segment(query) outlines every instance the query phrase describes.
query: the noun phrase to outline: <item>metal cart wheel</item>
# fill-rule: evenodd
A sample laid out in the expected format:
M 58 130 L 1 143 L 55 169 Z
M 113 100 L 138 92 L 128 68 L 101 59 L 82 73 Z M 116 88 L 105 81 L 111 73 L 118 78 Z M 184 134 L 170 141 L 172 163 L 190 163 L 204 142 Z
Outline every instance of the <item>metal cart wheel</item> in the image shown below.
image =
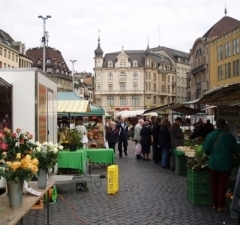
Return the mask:
M 87 183 L 76 183 L 76 187 L 78 191 L 88 191 Z

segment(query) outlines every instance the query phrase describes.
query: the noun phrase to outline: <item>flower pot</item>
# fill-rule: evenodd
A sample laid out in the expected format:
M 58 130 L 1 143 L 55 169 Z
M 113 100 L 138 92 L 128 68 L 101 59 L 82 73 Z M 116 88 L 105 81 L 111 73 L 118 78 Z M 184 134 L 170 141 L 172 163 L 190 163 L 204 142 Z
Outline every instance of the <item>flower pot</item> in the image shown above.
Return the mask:
M 22 207 L 22 203 L 23 187 L 23 181 L 21 181 L 18 183 L 17 183 L 14 181 L 7 181 L 7 190 L 9 201 L 9 207 L 15 209 Z
M 77 149 L 77 145 L 75 144 L 69 144 L 69 147 L 70 151 L 76 151 Z
M 44 189 L 46 188 L 47 174 L 47 169 L 39 168 L 38 173 L 38 188 L 40 189 Z

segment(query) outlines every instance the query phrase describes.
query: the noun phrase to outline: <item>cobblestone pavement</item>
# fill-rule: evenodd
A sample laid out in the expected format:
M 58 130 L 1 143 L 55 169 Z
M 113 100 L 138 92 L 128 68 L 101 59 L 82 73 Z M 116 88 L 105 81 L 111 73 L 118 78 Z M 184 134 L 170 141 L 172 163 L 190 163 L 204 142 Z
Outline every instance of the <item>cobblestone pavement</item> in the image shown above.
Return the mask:
M 58 192 L 66 201 L 73 205 L 76 211 L 76 215 L 90 225 L 129 225 L 133 224 L 144 225 L 152 225 L 156 224 L 163 225 L 218 225 L 222 224 L 229 225 L 237 225 L 237 220 L 231 218 L 229 213 L 217 213 L 208 205 L 198 206 L 194 205 L 187 200 L 187 181 L 186 176 L 180 176 L 167 169 L 162 169 L 159 164 L 154 164 L 153 161 L 148 161 L 136 160 L 134 153 L 134 143 L 129 140 L 128 156 L 120 159 L 116 153 L 116 164 L 119 165 L 119 192 L 111 196 L 107 194 L 107 179 L 102 179 L 102 187 L 98 188 L 92 183 L 88 184 L 89 192 L 84 192 L 78 191 L 73 183 L 58 186 Z M 63 225 L 67 224 L 70 225 L 85 224 L 77 220 L 74 215 L 74 211 L 59 197 L 55 204 L 50 205 L 50 224 L 54 225 L 58 224 Z M 45 205 L 43 210 L 31 210 L 24 218 L 24 224 L 35 225 L 39 225 L 46 224 L 46 217 L 47 213 Z M 106 168 L 102 169 L 94 168 L 92 172 L 98 174 L 106 173 Z

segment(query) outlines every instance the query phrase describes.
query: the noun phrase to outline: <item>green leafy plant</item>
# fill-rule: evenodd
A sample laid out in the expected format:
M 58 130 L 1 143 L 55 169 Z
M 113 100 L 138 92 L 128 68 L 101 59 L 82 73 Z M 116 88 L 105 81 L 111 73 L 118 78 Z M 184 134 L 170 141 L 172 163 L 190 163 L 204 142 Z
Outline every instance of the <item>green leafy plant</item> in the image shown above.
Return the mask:
M 69 129 L 65 131 L 65 140 L 67 140 L 68 144 L 75 144 L 79 145 L 82 139 L 82 135 L 83 136 L 81 132 L 80 132 L 76 129 Z

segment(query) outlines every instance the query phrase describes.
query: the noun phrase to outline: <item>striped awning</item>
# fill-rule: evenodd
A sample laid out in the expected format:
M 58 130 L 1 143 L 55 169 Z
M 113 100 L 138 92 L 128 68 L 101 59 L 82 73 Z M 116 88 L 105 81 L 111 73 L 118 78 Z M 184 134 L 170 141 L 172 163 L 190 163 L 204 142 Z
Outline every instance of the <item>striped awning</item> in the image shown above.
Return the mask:
M 61 113 L 79 113 L 90 112 L 90 105 L 88 100 L 58 100 L 58 112 Z

